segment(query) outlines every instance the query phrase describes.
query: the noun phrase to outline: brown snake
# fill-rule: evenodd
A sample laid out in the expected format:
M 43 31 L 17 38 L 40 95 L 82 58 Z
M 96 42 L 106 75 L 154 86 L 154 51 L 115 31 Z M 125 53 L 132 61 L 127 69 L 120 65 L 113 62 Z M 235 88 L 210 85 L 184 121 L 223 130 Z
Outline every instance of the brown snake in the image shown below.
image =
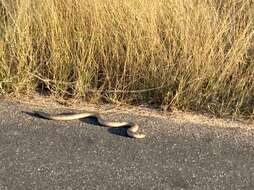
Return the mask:
M 36 110 L 35 114 L 39 115 L 41 117 L 46 119 L 53 120 L 65 121 L 79 119 L 90 117 L 94 117 L 97 118 L 98 123 L 103 126 L 112 128 L 121 127 L 128 127 L 127 132 L 127 133 L 130 137 L 137 138 L 144 138 L 145 136 L 145 134 L 138 133 L 139 125 L 135 123 L 129 122 L 114 122 L 106 121 L 103 119 L 101 117 L 98 113 L 86 112 L 82 113 L 66 114 L 58 114 L 51 115 L 47 113 L 41 112 L 37 112 Z

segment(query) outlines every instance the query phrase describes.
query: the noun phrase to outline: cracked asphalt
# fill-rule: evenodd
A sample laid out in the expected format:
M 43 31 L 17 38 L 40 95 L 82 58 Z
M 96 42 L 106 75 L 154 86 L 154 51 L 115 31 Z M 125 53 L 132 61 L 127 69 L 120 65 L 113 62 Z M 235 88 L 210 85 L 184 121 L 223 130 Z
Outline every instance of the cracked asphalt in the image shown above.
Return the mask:
M 103 116 L 112 120 L 125 120 L 134 121 L 140 124 L 147 135 L 146 139 L 135 139 L 126 137 L 126 129 L 109 129 L 96 125 L 96 121 L 90 119 L 65 122 L 60 122 L 45 120 L 34 116 L 32 112 L 38 109 L 49 112 L 69 112 L 68 108 L 56 109 L 52 107 L 48 109 L 0 99 L 0 190 L 17 189 L 21 190 L 38 189 L 99 189 L 152 189 L 185 190 L 224 190 L 254 190 L 254 128 L 235 125 L 231 127 L 221 127 L 208 123 L 186 122 L 178 122 L 170 117 L 156 117 L 152 114 L 142 115 L 131 113 L 120 113 L 108 114 Z

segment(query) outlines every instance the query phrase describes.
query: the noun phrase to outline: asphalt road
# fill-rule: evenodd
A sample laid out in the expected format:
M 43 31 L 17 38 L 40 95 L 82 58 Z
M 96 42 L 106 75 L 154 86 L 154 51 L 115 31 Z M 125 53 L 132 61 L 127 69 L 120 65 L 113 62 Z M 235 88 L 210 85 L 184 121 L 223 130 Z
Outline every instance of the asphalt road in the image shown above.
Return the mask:
M 142 116 L 135 114 L 112 114 L 105 116 L 115 120 L 133 120 L 139 123 L 147 135 L 145 139 L 139 139 L 127 138 L 125 129 L 108 129 L 96 125 L 95 121 L 91 120 L 64 122 L 56 122 L 34 117 L 31 113 L 39 108 L 3 100 L 0 100 L 0 190 L 15 189 L 21 190 L 38 189 L 127 189 L 135 189 L 204 190 L 208 189 L 215 190 L 254 189 L 254 129 L 246 127 L 219 127 L 200 123 L 184 122 L 180 124 L 171 118 L 156 117 L 152 115 Z M 54 112 L 53 108 L 43 111 Z M 68 111 L 67 108 L 59 111 Z

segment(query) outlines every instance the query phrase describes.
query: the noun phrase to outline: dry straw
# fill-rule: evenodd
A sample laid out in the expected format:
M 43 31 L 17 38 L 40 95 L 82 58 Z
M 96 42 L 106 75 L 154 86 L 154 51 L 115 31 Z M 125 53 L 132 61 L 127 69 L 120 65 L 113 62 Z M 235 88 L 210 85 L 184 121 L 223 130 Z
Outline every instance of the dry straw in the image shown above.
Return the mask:
M 130 103 L 141 102 L 149 102 L 168 105 L 185 110 L 207 111 L 211 113 L 223 115 L 228 114 L 238 115 L 243 114 L 249 116 L 253 115 L 254 95 L 254 6 L 253 0 L 129 0 L 0 0 L 0 93 L 10 93 L 45 92 L 61 96 L 84 97 L 88 100 L 125 101 Z

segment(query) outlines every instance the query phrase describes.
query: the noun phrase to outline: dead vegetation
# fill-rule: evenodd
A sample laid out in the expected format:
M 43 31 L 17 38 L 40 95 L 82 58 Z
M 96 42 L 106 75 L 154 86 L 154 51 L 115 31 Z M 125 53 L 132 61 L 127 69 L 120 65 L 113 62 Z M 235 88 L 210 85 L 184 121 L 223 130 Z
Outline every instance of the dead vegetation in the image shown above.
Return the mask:
M 165 105 L 184 110 L 206 111 L 218 115 L 244 115 L 251 116 L 254 111 L 254 6 L 253 0 L 155 0 L 29 0 L 0 0 L 0 93 L 5 94 L 24 94 L 32 92 L 40 92 L 73 98 L 83 97 L 87 100 L 115 102 L 123 101 L 129 103 L 146 102 L 150 104 Z

